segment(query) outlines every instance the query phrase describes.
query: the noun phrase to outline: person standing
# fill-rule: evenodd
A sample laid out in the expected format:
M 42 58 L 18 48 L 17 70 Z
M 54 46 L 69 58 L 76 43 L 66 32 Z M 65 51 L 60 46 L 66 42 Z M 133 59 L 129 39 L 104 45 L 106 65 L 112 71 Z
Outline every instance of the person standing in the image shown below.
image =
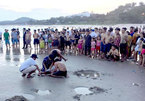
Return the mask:
M 2 32 L 0 32 L 0 41 L 2 41 Z
M 17 31 L 18 39 L 18 43 L 20 47 L 20 32 L 18 28 L 17 27 L 16 33 Z
M 16 45 L 17 48 L 18 39 L 18 35 L 16 29 L 12 29 L 11 37 L 12 39 L 13 47 Z
M 37 32 L 36 34 L 36 30 L 34 30 L 33 39 L 34 37 L 34 48 L 37 49 L 38 49 L 39 43 L 39 38 L 38 40 L 39 36 Z
M 121 62 L 125 62 L 124 61 L 126 58 L 127 46 L 128 34 L 126 32 L 127 28 L 123 27 L 125 28 L 122 28 L 121 40 L 120 44 L 120 48 L 121 58 Z
M 90 57 L 91 49 L 91 36 L 88 34 L 90 34 L 90 30 L 88 29 L 86 29 L 85 44 L 85 55 L 89 55 Z
M 25 38 L 26 34 L 26 30 L 27 29 L 23 28 L 23 48 L 21 49 L 25 49 L 26 47 L 26 43 Z
M 31 40 L 31 36 L 29 32 L 29 30 L 27 30 L 25 36 L 26 47 L 27 49 L 29 44 L 31 49 L 31 44 L 30 46 Z
M 9 47 L 10 49 L 10 41 L 9 40 L 10 36 L 8 31 L 9 30 L 5 29 L 4 35 L 5 45 L 6 43 L 6 48 L 8 48 Z
M 30 75 L 35 72 L 37 69 L 39 73 L 38 76 L 40 76 L 41 75 L 41 72 L 39 68 L 35 61 L 38 58 L 36 54 L 33 54 L 31 55 L 31 58 L 28 59 L 21 64 L 20 69 L 19 69 L 21 73 L 24 73 L 22 74 L 22 77 L 25 77 L 27 75 L 27 78 L 31 78 L 32 76 Z M 28 74 L 28 75 L 27 74 Z

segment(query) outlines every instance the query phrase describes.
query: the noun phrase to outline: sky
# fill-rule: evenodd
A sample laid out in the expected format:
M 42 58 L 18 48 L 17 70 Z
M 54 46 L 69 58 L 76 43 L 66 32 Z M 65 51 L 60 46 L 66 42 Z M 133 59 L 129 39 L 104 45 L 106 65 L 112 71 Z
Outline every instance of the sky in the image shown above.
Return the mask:
M 0 17 L 0 21 L 7 20 L 14 20 L 20 17 L 29 17 L 40 20 L 43 19 L 48 19 L 52 17 L 66 16 L 75 14 L 88 11 L 88 12 L 92 12 L 101 14 L 105 14 L 115 9 L 119 6 L 121 5 L 125 5 L 126 3 L 130 3 L 134 2 L 138 3 L 142 1 L 143 2 L 145 2 L 145 0 L 0 0 L 0 11 L 1 15 Z

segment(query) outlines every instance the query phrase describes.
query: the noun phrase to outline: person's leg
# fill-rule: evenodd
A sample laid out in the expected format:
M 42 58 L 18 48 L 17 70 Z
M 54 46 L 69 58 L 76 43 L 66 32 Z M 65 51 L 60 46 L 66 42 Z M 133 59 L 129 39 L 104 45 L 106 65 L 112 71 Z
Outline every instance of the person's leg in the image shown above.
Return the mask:
M 56 72 L 55 72 L 50 76 L 55 77 L 67 77 L 67 71 L 58 71 Z
M 36 70 L 29 72 L 27 76 L 27 78 L 31 78 L 31 74 L 35 72 Z
M 145 63 L 145 54 L 143 54 L 143 58 L 142 65 L 143 67 Z
M 87 55 L 87 46 L 85 44 L 85 55 Z
M 23 75 L 21 76 L 24 77 L 27 75 L 25 74 L 29 74 L 27 76 L 28 78 L 32 76 L 30 75 L 36 71 L 36 67 L 34 66 L 30 66 L 32 67 L 29 67 L 22 71 Z
M 88 46 L 88 55 L 90 55 L 91 51 L 91 46 Z

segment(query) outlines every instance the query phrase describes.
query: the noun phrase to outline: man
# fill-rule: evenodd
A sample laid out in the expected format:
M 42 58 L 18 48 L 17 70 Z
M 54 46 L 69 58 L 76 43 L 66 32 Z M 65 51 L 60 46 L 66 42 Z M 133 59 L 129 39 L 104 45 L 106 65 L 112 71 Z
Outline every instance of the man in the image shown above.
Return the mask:
M 63 63 L 59 60 L 55 59 L 54 61 L 54 65 L 55 69 L 51 71 L 51 75 L 49 76 L 56 77 L 67 77 L 67 70 L 65 64 Z
M 34 30 L 33 39 L 34 37 L 34 45 L 35 49 L 38 49 L 39 43 L 39 38 L 38 40 L 39 36 L 37 32 L 36 34 L 36 30 Z
M 17 47 L 18 39 L 18 34 L 16 30 L 17 29 L 12 29 L 11 37 L 12 37 L 13 48 L 16 44 L 16 48 Z
M 16 31 L 18 35 L 18 41 L 20 47 L 20 32 L 18 28 L 17 29 Z
M 5 43 L 7 48 L 9 47 L 10 49 L 10 45 L 9 38 L 10 36 L 7 29 L 5 29 L 4 36 Z
M 32 77 L 31 74 L 35 72 L 37 69 L 39 73 L 38 75 L 39 77 L 41 73 L 39 68 L 35 61 L 38 57 L 37 56 L 36 54 L 32 54 L 31 58 L 28 59 L 21 64 L 20 69 L 19 69 L 22 74 L 23 72 L 22 77 L 23 77 L 27 76 L 25 75 L 28 74 L 27 77 L 27 78 L 31 78 Z
M 133 38 L 134 32 L 134 27 L 132 25 L 130 28 L 130 34 Z
M 88 29 L 86 29 L 85 44 L 85 55 L 90 55 L 91 49 L 91 36 L 88 34 L 90 34 L 90 30 Z
M 26 36 L 26 30 L 27 29 L 23 28 L 23 48 L 21 49 L 25 49 L 26 47 L 25 34 Z
M 126 58 L 127 46 L 128 34 L 126 32 L 127 28 L 123 27 L 125 28 L 122 28 L 121 40 L 120 44 L 120 48 L 121 58 L 121 62 L 125 62 L 124 61 Z

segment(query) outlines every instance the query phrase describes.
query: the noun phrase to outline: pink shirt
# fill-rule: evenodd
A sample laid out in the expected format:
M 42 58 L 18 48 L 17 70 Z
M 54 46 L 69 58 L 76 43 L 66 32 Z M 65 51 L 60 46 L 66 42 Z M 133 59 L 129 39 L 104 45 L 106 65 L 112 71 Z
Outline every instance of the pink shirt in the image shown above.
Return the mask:
M 101 40 L 97 40 L 97 42 L 96 46 L 101 46 Z
M 91 48 L 95 48 L 95 44 L 96 44 L 94 40 L 92 43 L 91 41 Z

